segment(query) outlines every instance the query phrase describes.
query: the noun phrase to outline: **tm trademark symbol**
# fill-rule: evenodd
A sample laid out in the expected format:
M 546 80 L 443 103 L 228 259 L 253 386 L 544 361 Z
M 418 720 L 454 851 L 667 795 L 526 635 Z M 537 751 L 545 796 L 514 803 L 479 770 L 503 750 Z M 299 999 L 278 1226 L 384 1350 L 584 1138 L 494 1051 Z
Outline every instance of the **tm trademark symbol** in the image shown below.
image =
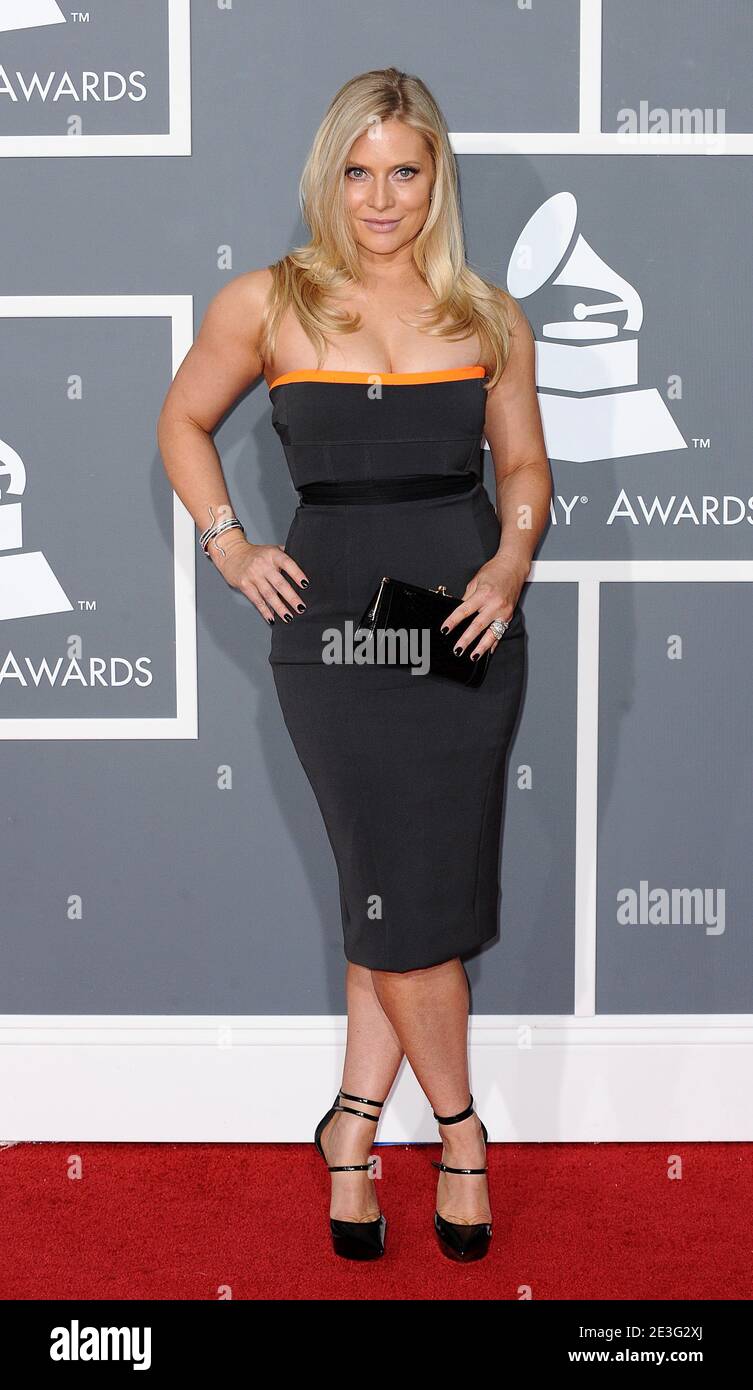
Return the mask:
M 77 602 L 79 610 L 83 612 L 95 612 L 97 608 L 97 603 L 96 599 L 79 599 Z

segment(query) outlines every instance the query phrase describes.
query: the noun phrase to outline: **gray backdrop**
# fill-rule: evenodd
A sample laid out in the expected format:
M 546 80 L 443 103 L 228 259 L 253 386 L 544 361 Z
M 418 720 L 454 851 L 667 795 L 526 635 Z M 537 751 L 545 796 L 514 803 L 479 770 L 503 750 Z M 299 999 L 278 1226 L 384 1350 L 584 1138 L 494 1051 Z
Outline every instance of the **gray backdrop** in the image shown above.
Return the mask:
M 193 295 L 196 328 L 210 299 L 230 276 L 268 263 L 306 235 L 297 212 L 297 181 L 314 130 L 335 90 L 357 71 L 394 64 L 424 77 L 456 132 L 577 133 L 579 114 L 578 0 L 381 1 L 194 1 L 190 7 L 191 155 L 149 141 L 168 135 L 168 0 L 98 0 L 96 9 L 39 27 L 0 31 L 0 134 L 4 316 L 0 320 L 0 586 L 0 714 L 4 829 L 0 1012 L 44 1014 L 340 1014 L 343 965 L 336 869 L 314 800 L 283 726 L 267 661 L 270 634 L 254 609 L 196 551 L 199 738 L 13 737 L 10 720 L 172 717 L 176 699 L 172 495 L 155 447 L 155 420 L 171 376 L 171 327 L 168 317 L 15 316 L 22 295 Z M 600 588 L 596 1010 L 601 1013 L 748 1012 L 751 992 L 750 590 L 744 582 L 711 582 L 702 562 L 750 558 L 751 153 L 578 154 L 575 134 L 568 152 L 459 155 L 468 255 L 475 268 L 501 284 L 520 231 L 550 196 L 568 190 L 577 202 L 579 231 L 597 254 L 641 295 L 638 384 L 655 390 L 686 446 L 579 462 L 551 451 L 556 496 L 574 504 L 568 526 L 559 501 L 538 560 L 697 561 L 698 582 L 632 582 L 622 576 Z M 476 1013 L 572 1013 L 575 946 L 574 883 L 578 576 L 525 589 L 529 676 L 509 770 L 502 868 L 501 939 L 469 964 Z M 727 132 L 753 132 L 751 5 L 744 0 L 604 0 L 601 130 L 615 131 L 621 108 L 724 107 Z M 252 540 L 282 540 L 296 502 L 261 381 L 235 408 L 216 435 L 231 495 Z M 617 894 L 646 880 L 651 888 L 725 889 L 725 932 L 679 922 L 626 926 L 617 921 Z M 76 87 L 83 69 L 123 73 L 126 95 L 101 104 L 22 94 L 22 79 L 67 71 Z M 124 684 L 33 681 L 27 667 L 69 658 L 80 638 L 82 656 L 131 662 Z M 14 615 L 21 556 L 42 554 L 73 608 Z M 606 294 L 551 283 L 521 301 L 535 330 Z M 677 516 L 681 499 L 741 497 L 743 519 L 719 525 Z M 634 521 L 609 516 L 622 488 L 639 513 Z M 25 488 L 9 486 L 10 450 L 24 461 Z M 668 508 L 665 521 L 641 512 L 638 498 Z M 186 104 L 189 85 L 176 70 L 173 97 Z M 137 658 L 148 662 L 149 684 L 135 680 Z M 680 636 L 681 660 L 666 650 Z

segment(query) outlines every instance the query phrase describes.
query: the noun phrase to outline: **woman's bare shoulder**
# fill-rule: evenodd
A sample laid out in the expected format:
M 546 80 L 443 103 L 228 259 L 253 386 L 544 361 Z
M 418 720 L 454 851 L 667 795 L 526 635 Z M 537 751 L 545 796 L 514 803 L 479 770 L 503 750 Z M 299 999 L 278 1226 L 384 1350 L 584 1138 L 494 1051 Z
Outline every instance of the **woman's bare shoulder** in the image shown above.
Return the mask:
M 250 270 L 238 275 L 228 284 L 237 286 L 237 294 L 241 296 L 263 308 L 272 286 L 273 280 L 272 271 L 269 265 L 261 268 Z
M 175 375 L 163 407 L 163 418 L 174 412 L 188 416 L 206 430 L 212 430 L 224 411 L 264 373 L 264 361 L 259 347 L 266 297 L 272 282 L 271 270 L 266 268 L 240 274 L 227 281 L 211 298 L 202 318 L 196 338 Z
M 207 315 L 223 332 L 244 337 L 256 345 L 261 327 L 264 310 L 272 284 L 272 274 L 269 266 L 244 272 L 234 277 L 215 294 L 208 307 Z
M 530 327 L 526 316 L 520 304 L 505 288 L 490 281 L 496 296 L 505 311 L 509 328 L 513 332 L 520 327 L 525 335 L 526 327 Z

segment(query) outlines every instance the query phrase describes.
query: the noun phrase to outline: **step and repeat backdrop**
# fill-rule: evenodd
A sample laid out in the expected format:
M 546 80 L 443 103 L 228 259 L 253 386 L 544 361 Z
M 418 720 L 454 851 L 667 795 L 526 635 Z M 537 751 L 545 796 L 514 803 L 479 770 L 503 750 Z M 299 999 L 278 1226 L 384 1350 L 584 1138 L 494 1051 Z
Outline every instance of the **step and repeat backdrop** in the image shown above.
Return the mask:
M 423 77 L 443 107 L 458 155 L 469 260 L 518 299 L 536 333 L 538 387 L 555 488 L 550 523 L 523 598 L 528 632 L 527 689 L 508 768 L 499 941 L 469 962 L 474 1013 L 487 1016 L 746 1015 L 752 1011 L 750 705 L 753 553 L 750 233 L 753 185 L 753 7 L 744 0 L 465 0 L 384 0 L 378 5 L 341 0 L 100 0 L 80 8 L 57 0 L 0 0 L 0 355 L 0 712 L 3 846 L 0 1011 L 3 1015 L 338 1016 L 345 1010 L 337 872 L 316 805 L 282 722 L 268 666 L 269 628 L 201 555 L 192 521 L 172 493 L 156 448 L 155 425 L 162 399 L 212 296 L 233 276 L 267 264 L 307 236 L 297 208 L 297 182 L 314 130 L 337 87 L 359 71 L 393 64 Z M 232 498 L 251 540 L 281 542 L 296 504 L 261 380 L 225 420 L 216 437 Z

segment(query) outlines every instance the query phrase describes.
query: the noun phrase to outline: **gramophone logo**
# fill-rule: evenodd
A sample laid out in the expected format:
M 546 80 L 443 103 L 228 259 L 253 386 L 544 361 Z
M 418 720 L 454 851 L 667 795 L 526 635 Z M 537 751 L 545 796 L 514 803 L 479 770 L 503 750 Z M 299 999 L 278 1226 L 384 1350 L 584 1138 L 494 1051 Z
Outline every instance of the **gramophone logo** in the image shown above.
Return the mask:
M 0 0 L 0 32 L 57 24 L 67 22 L 56 0 Z
M 26 484 L 26 470 L 20 455 L 5 441 L 0 438 L 0 620 L 67 611 L 74 608 L 41 551 L 22 553 L 23 536 L 21 502 L 7 502 L 5 496 L 22 497 Z
M 573 319 L 544 323 L 536 344 L 537 380 L 542 420 L 549 457 L 563 461 L 586 462 L 686 448 L 686 443 L 656 387 L 638 388 L 638 334 L 643 321 L 643 305 L 637 290 L 600 258 L 577 229 L 578 211 L 575 196 L 564 190 L 545 201 L 528 221 L 514 247 L 507 270 L 507 287 L 512 296 L 522 301 L 548 284 L 576 287 L 612 297 L 594 303 L 579 301 L 573 307 Z M 623 315 L 622 323 L 603 319 L 608 315 Z

